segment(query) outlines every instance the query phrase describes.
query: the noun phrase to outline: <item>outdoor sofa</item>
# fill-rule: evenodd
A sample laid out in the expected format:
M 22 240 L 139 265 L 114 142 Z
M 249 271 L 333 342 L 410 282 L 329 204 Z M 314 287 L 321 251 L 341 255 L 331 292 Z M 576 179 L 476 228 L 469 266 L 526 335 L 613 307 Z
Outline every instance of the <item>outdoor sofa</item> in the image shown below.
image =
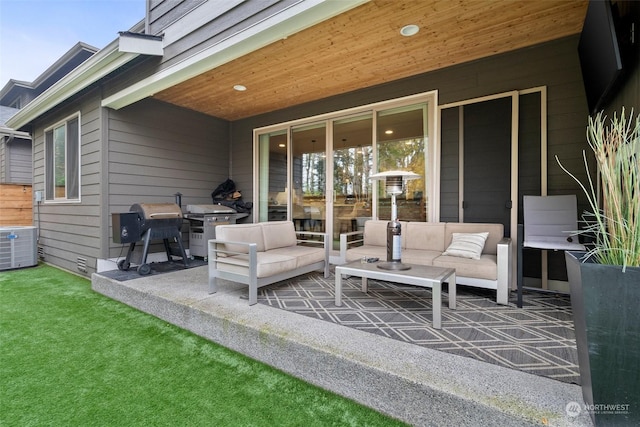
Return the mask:
M 292 221 L 275 221 L 259 223 L 219 225 L 216 228 L 216 238 L 208 241 L 209 293 L 217 292 L 217 279 L 224 279 L 249 285 L 249 305 L 257 304 L 257 288 L 317 270 L 323 271 L 325 278 L 329 276 L 329 246 L 327 233 L 305 231 L 296 232 Z
M 456 269 L 456 284 L 497 290 L 496 303 L 508 305 L 510 284 L 512 279 L 511 239 L 504 237 L 504 228 L 502 224 L 405 222 L 401 222 L 401 262 L 409 264 L 429 265 Z M 340 258 L 348 262 L 365 258 L 378 258 L 385 262 L 387 250 L 387 221 L 371 220 L 365 222 L 363 230 L 340 234 Z M 482 238 L 486 232 L 486 239 L 482 245 Z M 457 240 L 451 245 L 455 236 Z

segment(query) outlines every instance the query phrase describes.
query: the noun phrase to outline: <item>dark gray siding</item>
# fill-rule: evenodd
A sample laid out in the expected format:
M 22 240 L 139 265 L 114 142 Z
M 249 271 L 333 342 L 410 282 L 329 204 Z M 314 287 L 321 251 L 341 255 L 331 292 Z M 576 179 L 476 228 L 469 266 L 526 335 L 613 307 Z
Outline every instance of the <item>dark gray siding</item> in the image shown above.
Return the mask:
M 182 193 L 182 204 L 211 204 L 211 192 L 229 176 L 229 126 L 228 122 L 161 102 L 148 99 L 117 111 L 107 109 L 108 145 L 106 179 L 108 187 L 108 201 L 105 205 L 104 218 L 110 221 L 111 214 L 115 212 L 127 212 L 133 203 L 173 203 L 177 192 Z M 106 223 L 104 239 L 108 240 L 109 253 L 104 258 L 120 255 L 121 246 L 112 243 L 110 225 Z
M 72 271 L 77 271 L 78 259 L 85 260 L 89 268 L 88 273 L 92 272 L 97 258 L 100 254 L 101 233 L 100 224 L 101 189 L 100 162 L 102 148 L 100 134 L 101 111 L 99 91 L 92 91 L 69 102 L 55 112 L 42 117 L 34 124 L 34 168 L 33 191 L 44 191 L 44 129 L 79 111 L 81 115 L 81 203 L 42 203 L 34 207 L 34 225 L 40 226 L 40 235 L 39 246 L 43 247 L 46 261 Z
M 548 194 L 577 194 L 579 198 L 579 209 L 586 209 L 586 201 L 575 183 L 557 166 L 554 156 L 558 155 L 566 166 L 574 170 L 581 170 L 581 152 L 586 146 L 584 134 L 588 114 L 577 53 L 578 35 L 448 68 L 386 84 L 234 122 L 232 126 L 232 175 L 247 197 L 252 197 L 247 190 L 252 187 L 252 132 L 254 128 L 366 104 L 438 89 L 439 104 L 445 104 L 513 90 L 520 90 L 542 86 L 547 86 L 548 130 Z M 447 219 L 458 215 L 454 207 L 457 190 L 457 163 L 453 156 L 457 157 L 457 139 L 448 134 L 443 142 L 452 141 L 456 147 L 443 147 L 442 191 L 443 209 Z M 523 165 L 527 175 L 533 174 L 539 165 L 538 160 L 536 165 Z M 446 120 L 458 120 L 455 116 Z M 533 155 L 527 151 L 527 158 Z M 534 102 L 527 99 L 526 103 Z
M 459 151 L 460 153 L 459 140 L 460 112 L 459 108 L 441 109 L 441 163 L 440 167 L 441 171 L 440 194 L 440 220 L 443 222 L 459 222 L 459 207 L 460 203 L 459 190 Z
M 0 140 L 0 183 L 5 183 L 7 179 L 7 165 L 6 167 L 7 161 L 7 154 L 5 139 L 3 136 Z
M 150 32 L 150 34 L 161 34 L 163 29 L 183 16 L 201 4 L 205 2 L 205 0 L 152 0 L 148 2 L 148 12 L 147 10 Z
M 609 117 L 613 117 L 615 111 L 619 116 L 622 110 L 622 107 L 625 107 L 627 117 L 633 107 L 635 117 L 640 114 L 640 58 L 638 58 L 636 63 L 629 70 L 629 74 L 625 76 L 623 81 L 624 85 L 618 93 L 614 97 L 604 111 Z
M 154 100 L 144 100 L 126 108 L 117 111 L 100 108 L 100 93 L 96 90 L 69 103 L 53 115 L 48 115 L 36 124 L 34 135 L 34 191 L 44 190 L 44 129 L 76 112 L 81 111 L 81 203 L 44 203 L 34 208 L 34 224 L 41 226 L 39 246 L 43 247 L 46 262 L 77 272 L 79 259 L 87 266 L 86 274 L 94 273 L 97 259 L 122 255 L 120 247 L 111 242 L 111 212 L 127 212 L 133 203 L 148 202 L 175 202 L 175 192 L 183 193 L 182 205 L 211 203 L 210 192 L 227 177 L 229 168 L 229 123 Z
M 214 45 L 284 9 L 297 1 L 293 0 L 263 0 L 258 2 L 254 1 L 244 2 L 235 7 L 190 33 L 177 42 L 165 47 L 165 58 L 160 68 L 163 68 L 190 56 L 197 52 Z
M 21 184 L 31 184 L 32 180 L 32 152 L 31 141 L 19 138 L 15 138 L 10 142 L 6 144 L 5 151 L 6 170 L 4 178 L 1 182 Z

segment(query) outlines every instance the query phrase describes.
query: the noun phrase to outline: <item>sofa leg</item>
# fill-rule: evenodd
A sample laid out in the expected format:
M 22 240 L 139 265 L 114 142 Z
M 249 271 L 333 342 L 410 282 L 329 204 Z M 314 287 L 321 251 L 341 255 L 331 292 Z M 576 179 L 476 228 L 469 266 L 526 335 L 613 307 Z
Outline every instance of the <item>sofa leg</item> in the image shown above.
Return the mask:
M 253 305 L 257 304 L 257 284 L 255 283 L 250 283 L 249 286 L 249 305 Z
M 509 290 L 505 283 L 502 287 L 499 282 L 498 287 L 496 293 L 496 300 L 497 304 L 502 305 L 508 305 L 509 301 Z
M 214 277 L 209 277 L 209 294 L 212 294 L 217 292 L 217 279 Z

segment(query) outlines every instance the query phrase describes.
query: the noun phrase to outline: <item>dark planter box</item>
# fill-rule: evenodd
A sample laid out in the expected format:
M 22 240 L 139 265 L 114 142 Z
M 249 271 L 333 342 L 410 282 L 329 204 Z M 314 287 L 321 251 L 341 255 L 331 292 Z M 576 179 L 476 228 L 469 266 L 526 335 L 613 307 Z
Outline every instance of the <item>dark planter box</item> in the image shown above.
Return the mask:
M 581 262 L 584 253 L 567 251 L 566 256 L 580 372 L 584 400 L 596 426 L 621 426 L 640 425 L 640 267 L 628 268 L 622 273 L 622 266 L 603 265 L 589 261 Z

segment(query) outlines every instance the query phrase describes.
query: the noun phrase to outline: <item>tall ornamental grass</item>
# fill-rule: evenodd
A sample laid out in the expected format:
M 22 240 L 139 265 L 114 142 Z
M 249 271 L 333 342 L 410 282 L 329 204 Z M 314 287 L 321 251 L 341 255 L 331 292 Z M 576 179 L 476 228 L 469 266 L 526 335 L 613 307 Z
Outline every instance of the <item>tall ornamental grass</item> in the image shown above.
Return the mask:
M 602 111 L 594 118 L 590 117 L 587 129 L 587 141 L 595 156 L 601 187 L 601 198 L 599 197 L 598 186 L 594 184 L 587 160 L 587 154 L 583 150 L 583 159 L 589 184 L 585 185 L 562 165 L 556 155 L 557 161 L 561 168 L 575 180 L 586 194 L 591 211 L 587 214 L 585 232 L 595 237 L 595 243 L 586 256 L 602 264 L 617 265 L 635 267 L 640 266 L 640 115 L 633 119 L 633 109 L 627 119 L 624 108 L 619 118 L 615 113 L 607 127 L 607 118 Z

